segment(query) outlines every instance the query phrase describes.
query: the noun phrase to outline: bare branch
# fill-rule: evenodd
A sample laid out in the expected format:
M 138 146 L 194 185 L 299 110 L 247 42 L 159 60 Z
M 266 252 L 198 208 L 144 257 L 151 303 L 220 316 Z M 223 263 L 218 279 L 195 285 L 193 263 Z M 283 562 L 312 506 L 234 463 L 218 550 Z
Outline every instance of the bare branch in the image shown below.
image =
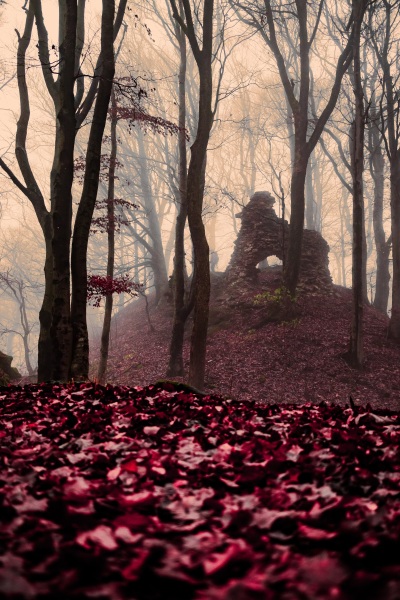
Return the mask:
M 316 36 L 320 21 L 324 2 L 324 0 L 320 0 L 317 17 L 316 20 L 313 31 L 310 37 L 309 44 L 310 49 L 312 45 Z
M 84 44 L 85 36 L 85 8 L 86 0 L 79 0 L 78 4 L 77 23 L 76 39 L 75 62 L 75 72 L 77 88 L 75 98 L 75 110 L 78 108 L 82 100 L 84 93 L 84 80 L 80 64 Z
M 40 223 L 42 223 L 44 216 L 47 211 L 45 206 L 44 199 L 31 168 L 26 148 L 27 131 L 30 118 L 30 109 L 29 96 L 26 78 L 26 51 L 29 46 L 33 27 L 34 13 L 31 4 L 26 14 L 26 20 L 24 32 L 22 37 L 16 31 L 18 39 L 17 62 L 17 77 L 20 102 L 20 116 L 17 123 L 15 153 L 20 170 L 25 183 L 25 187 L 1 159 L 0 165 L 14 183 L 29 199 L 32 203 Z
M 52 66 L 49 53 L 48 36 L 47 30 L 44 23 L 41 0 L 31 0 L 30 6 L 34 6 L 33 7 L 39 39 L 38 45 L 39 51 L 39 57 L 42 69 L 43 76 L 49 93 L 53 100 L 55 106 L 57 107 L 58 101 L 57 87 L 53 77 Z
M 180 26 L 182 30 L 188 38 L 194 56 L 197 63 L 199 63 L 201 56 L 201 51 L 197 39 L 195 35 L 195 29 L 190 4 L 188 0 L 182 0 L 183 7 L 185 12 L 186 24 L 183 20 L 179 13 L 175 0 L 170 0 L 172 12 L 174 18 Z
M 100 52 L 96 65 L 93 78 L 89 89 L 85 99 L 77 111 L 76 116 L 76 126 L 78 130 L 87 116 L 93 104 L 97 91 L 101 74 L 103 60 L 102 53 Z M 113 33 L 113 37 L 114 43 L 117 38 L 119 33 L 128 0 L 120 0 L 116 16 L 114 20 Z

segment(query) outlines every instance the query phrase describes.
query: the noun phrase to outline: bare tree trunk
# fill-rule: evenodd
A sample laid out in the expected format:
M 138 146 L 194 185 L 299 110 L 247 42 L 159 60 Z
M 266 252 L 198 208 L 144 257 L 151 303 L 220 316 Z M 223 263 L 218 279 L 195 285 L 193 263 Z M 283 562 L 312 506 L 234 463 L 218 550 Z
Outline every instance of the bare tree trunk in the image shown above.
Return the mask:
M 370 151 L 370 171 L 374 184 L 373 224 L 376 252 L 376 280 L 375 295 L 373 303 L 374 307 L 386 314 L 388 305 L 390 277 L 389 268 L 390 241 L 386 240 L 385 232 L 383 226 L 384 175 L 384 169 L 385 163 L 381 143 L 381 137 L 377 120 L 379 118 L 376 110 L 370 110 L 369 141 Z
M 185 304 L 185 259 L 184 238 L 187 215 L 187 165 L 186 142 L 186 74 L 187 63 L 186 50 L 186 36 L 177 24 L 175 28 L 180 50 L 180 61 L 178 87 L 179 107 L 179 127 L 178 142 L 179 164 L 179 203 L 175 229 L 175 248 L 173 278 L 173 292 L 174 314 L 169 351 L 169 362 L 167 372 L 168 377 L 184 375 L 183 352 L 185 325 L 188 317 L 193 307 L 193 303 Z M 184 9 L 180 1 L 180 14 L 183 18 Z
M 293 169 L 291 181 L 291 211 L 289 231 L 288 250 L 285 263 L 284 276 L 284 280 L 285 286 L 294 297 L 300 273 L 300 260 L 297 260 L 301 254 L 304 224 L 305 200 L 305 184 L 307 164 L 303 159 L 297 159 L 296 164 Z M 302 154 L 301 149 L 296 149 L 296 155 Z
M 164 254 L 160 227 L 160 223 L 158 218 L 149 176 L 149 170 L 143 138 L 143 132 L 138 127 L 137 135 L 139 151 L 139 173 L 143 197 L 143 205 L 147 220 L 150 233 L 152 250 L 151 255 L 151 266 L 153 271 L 156 296 L 155 303 L 157 305 L 164 295 L 168 287 L 168 276 Z
M 310 230 L 315 230 L 315 205 L 313 183 L 313 165 L 312 158 L 311 156 L 307 166 L 306 181 L 306 228 Z
M 393 64 L 389 58 L 390 40 L 393 31 L 391 17 L 393 8 L 390 2 L 384 0 L 382 3 L 385 14 L 384 27 L 382 27 L 383 37 L 381 48 L 376 44 L 376 39 L 372 35 L 376 56 L 383 72 L 383 90 L 386 100 L 386 107 L 382 107 L 380 116 L 384 123 L 386 132 L 387 147 L 390 169 L 390 194 L 391 216 L 391 234 L 393 265 L 392 290 L 392 309 L 389 325 L 388 334 L 390 338 L 398 342 L 400 341 L 400 152 L 398 142 L 398 106 L 397 93 L 391 69 Z
M 61 42 L 59 50 L 61 67 L 59 77 L 59 97 L 56 103 L 57 116 L 55 152 L 51 177 L 51 210 L 52 214 L 53 296 L 50 335 L 52 341 L 53 361 L 52 379 L 64 381 L 68 379 L 72 344 L 72 338 L 70 308 L 70 250 L 72 207 L 72 185 L 74 173 L 74 151 L 76 123 L 74 98 L 76 33 L 77 25 L 77 2 L 68 2 L 59 2 L 60 10 L 60 32 Z
M 389 326 L 389 337 L 394 340 L 400 341 L 400 157 L 398 149 L 394 156 L 391 157 L 391 171 L 390 176 L 391 192 L 390 196 L 391 202 L 392 247 L 393 265 L 392 294 L 392 303 L 391 316 Z
M 349 351 L 348 357 L 351 364 L 357 368 L 361 368 L 364 361 L 363 334 L 364 289 L 364 273 L 365 234 L 363 188 L 364 149 L 365 112 L 364 105 L 364 96 L 361 77 L 360 52 L 360 43 L 361 27 L 366 6 L 366 0 L 353 0 L 353 7 L 355 34 L 353 57 L 354 90 L 355 98 L 355 117 L 352 130 L 352 139 L 351 154 L 353 185 L 353 254 L 352 277 L 353 303 Z
M 101 32 L 101 49 L 103 61 L 102 75 L 99 84 L 86 155 L 86 168 L 82 194 L 77 213 L 73 235 L 71 262 L 72 284 L 72 302 L 71 311 L 73 330 L 73 336 L 72 357 L 70 375 L 76 379 L 87 379 L 89 366 L 89 346 L 86 314 L 87 294 L 87 252 L 89 233 L 97 195 L 99 175 L 102 140 L 112 88 L 115 68 L 113 45 L 113 28 L 115 8 L 115 0 L 103 0 L 103 6 Z
M 212 43 L 214 0 L 204 0 L 202 36 L 203 47 L 199 47 L 194 28 L 192 12 L 188 0 L 182 0 L 186 20 L 185 24 L 177 8 L 175 0 L 170 0 L 174 17 L 180 25 L 188 38 L 199 70 L 200 82 L 198 109 L 198 123 L 195 141 L 192 146 L 187 181 L 187 211 L 194 255 L 194 270 L 192 283 L 194 298 L 194 319 L 190 351 L 189 384 L 201 389 L 204 385 L 210 287 L 209 252 L 202 215 L 204 188 L 204 178 L 207 149 L 214 116 L 212 110 Z
M 111 144 L 110 161 L 108 173 L 107 215 L 107 236 L 108 246 L 107 269 L 107 277 L 113 279 L 114 275 L 115 245 L 115 169 L 117 153 L 117 137 L 116 133 L 117 123 L 115 94 L 112 91 L 111 98 L 111 130 L 110 134 L 111 140 Z M 101 337 L 100 358 L 98 372 L 98 380 L 101 385 L 105 383 L 107 368 L 112 311 L 113 305 L 113 294 L 108 294 L 105 299 L 105 306 L 102 333 Z
M 20 314 L 20 319 L 23 330 L 23 333 L 22 337 L 23 341 L 25 362 L 28 373 L 30 376 L 34 374 L 34 370 L 31 363 L 30 358 L 29 338 L 30 330 L 26 308 L 26 302 L 25 297 L 23 291 L 23 285 L 19 284 L 20 300 L 20 304 L 19 308 Z
M 342 206 L 346 201 L 345 195 L 346 193 L 346 188 L 342 188 L 342 197 L 340 201 L 339 207 L 340 221 L 340 228 L 341 234 L 340 238 L 341 256 L 342 285 L 347 288 L 346 273 L 346 267 L 345 260 L 346 256 L 345 233 L 344 220 L 345 216 L 344 215 L 344 211 Z

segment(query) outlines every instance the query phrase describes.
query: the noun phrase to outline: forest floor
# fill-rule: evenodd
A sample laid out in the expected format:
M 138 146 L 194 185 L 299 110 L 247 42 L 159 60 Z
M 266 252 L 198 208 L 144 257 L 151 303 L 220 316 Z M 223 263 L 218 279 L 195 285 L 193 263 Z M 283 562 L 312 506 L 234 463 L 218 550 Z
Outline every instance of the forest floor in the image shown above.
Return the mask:
M 366 309 L 366 365 L 363 372 L 352 371 L 342 357 L 347 348 L 351 301 L 350 291 L 336 288 L 331 296 L 300 296 L 298 314 L 287 323 L 262 324 L 266 309 L 253 304 L 254 291 L 242 292 L 235 307 L 228 309 L 221 279 L 213 289 L 206 383 L 211 395 L 190 394 L 172 383 L 155 383 L 166 370 L 171 316 L 171 307 L 156 308 L 151 315 L 154 331 L 150 332 L 143 299 L 129 305 L 114 322 L 110 377 L 117 385 L 99 385 L 92 381 L 82 383 L 14 385 L 0 387 L 0 597 L 6 600 L 104 599 L 111 600 L 341 600 L 396 600 L 400 599 L 400 472 L 399 349 L 386 340 L 387 319 L 372 309 Z M 277 285 L 276 275 L 266 275 L 261 284 L 273 291 Z
M 400 453 L 400 413 L 319 404 L 273 405 L 179 392 L 173 384 L 142 387 L 102 386 L 87 382 L 0 387 L 0 597 L 5 600 L 105 599 L 110 600 L 394 600 L 400 599 Z
M 210 307 L 205 391 L 240 400 L 254 400 L 275 403 L 334 402 L 343 405 L 349 403 L 350 395 L 355 403 L 390 410 L 400 410 L 400 347 L 387 339 L 388 318 L 370 306 L 365 308 L 365 364 L 362 371 L 351 368 L 343 357 L 348 349 L 351 315 L 351 290 L 334 285 L 332 295 L 299 294 L 296 317 L 282 323 L 262 322 L 265 307 L 254 304 L 254 297 L 263 290 L 274 291 L 279 285 L 279 273 L 263 272 L 260 276 L 259 286 L 241 295 L 234 307 L 224 301 L 220 278 L 215 278 Z M 144 298 L 140 298 L 130 304 L 113 319 L 108 374 L 109 383 L 129 385 L 148 385 L 165 378 L 172 321 L 172 307 L 168 303 L 153 309 L 150 296 L 150 318 L 154 331 L 150 330 Z M 100 343 L 94 339 L 91 345 L 92 377 L 95 377 Z M 186 370 L 188 366 L 190 335 L 190 326 L 187 333 L 184 353 Z

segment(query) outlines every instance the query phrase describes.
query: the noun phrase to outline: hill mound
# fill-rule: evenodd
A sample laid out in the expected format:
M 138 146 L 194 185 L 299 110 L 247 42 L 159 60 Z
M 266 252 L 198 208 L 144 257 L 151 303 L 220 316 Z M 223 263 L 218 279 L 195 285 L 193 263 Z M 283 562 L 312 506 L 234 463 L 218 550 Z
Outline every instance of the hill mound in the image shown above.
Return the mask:
M 335 286 L 331 295 L 323 295 L 302 293 L 298 298 L 296 316 L 285 322 L 265 322 L 265 306 L 254 304 L 254 296 L 265 290 L 272 292 L 279 286 L 279 273 L 263 272 L 258 286 L 244 290 L 235 302 L 227 303 L 224 298 L 222 277 L 214 277 L 211 299 L 205 389 L 210 392 L 243 400 L 260 400 L 273 403 L 310 401 L 348 403 L 351 395 L 355 402 L 392 410 L 400 410 L 400 347 L 387 339 L 388 318 L 371 307 L 365 308 L 365 368 L 360 372 L 351 368 L 342 357 L 348 348 L 351 313 L 351 290 Z M 151 327 L 147 318 L 145 301 L 142 297 L 131 303 L 113 319 L 111 337 L 108 377 L 108 382 L 129 385 L 147 385 L 165 377 L 172 320 L 172 306 L 166 305 L 152 308 L 152 296 L 149 296 Z M 95 377 L 99 350 L 99 340 L 93 340 L 91 344 L 92 377 Z M 188 366 L 190 327 L 189 323 L 185 346 L 185 365 Z

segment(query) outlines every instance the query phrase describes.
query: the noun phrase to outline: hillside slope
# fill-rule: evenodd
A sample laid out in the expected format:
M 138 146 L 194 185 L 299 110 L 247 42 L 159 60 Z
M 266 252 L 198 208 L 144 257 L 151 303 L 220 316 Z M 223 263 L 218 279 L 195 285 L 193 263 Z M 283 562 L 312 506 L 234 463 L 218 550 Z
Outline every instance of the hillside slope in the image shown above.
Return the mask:
M 351 394 L 355 403 L 370 404 L 375 408 L 400 410 L 400 348 L 387 339 L 387 318 L 371 307 L 365 307 L 365 368 L 361 373 L 349 367 L 342 356 L 347 351 L 351 313 L 351 291 L 337 286 L 331 296 L 303 294 L 298 298 L 298 316 L 287 323 L 267 323 L 260 326 L 264 308 L 253 304 L 253 297 L 262 290 L 268 289 L 272 291 L 279 285 L 279 275 L 271 273 L 263 273 L 259 286 L 241 295 L 235 306 L 227 305 L 223 297 L 223 282 L 217 279 L 214 283 L 211 305 L 205 390 L 240 399 L 255 399 L 275 403 L 288 402 L 321 401 L 347 403 Z M 154 331 L 150 331 L 143 297 L 129 304 L 113 321 L 108 376 L 108 382 L 131 385 L 146 385 L 165 377 L 173 307 L 167 305 L 152 309 L 150 315 Z M 93 340 L 91 346 L 92 377 L 95 377 L 99 350 L 99 340 Z M 189 336 L 185 348 L 185 361 L 188 366 Z

